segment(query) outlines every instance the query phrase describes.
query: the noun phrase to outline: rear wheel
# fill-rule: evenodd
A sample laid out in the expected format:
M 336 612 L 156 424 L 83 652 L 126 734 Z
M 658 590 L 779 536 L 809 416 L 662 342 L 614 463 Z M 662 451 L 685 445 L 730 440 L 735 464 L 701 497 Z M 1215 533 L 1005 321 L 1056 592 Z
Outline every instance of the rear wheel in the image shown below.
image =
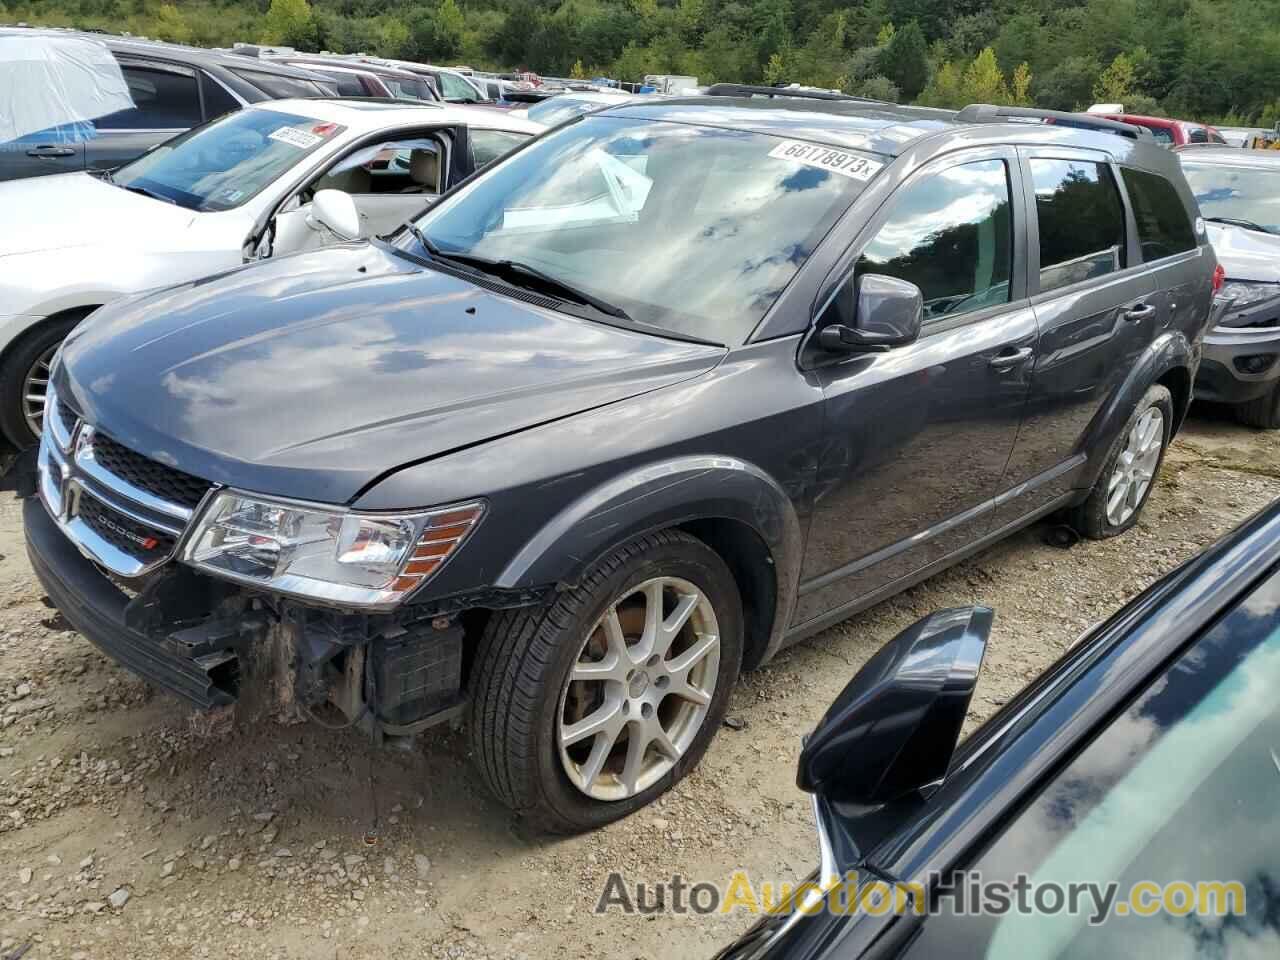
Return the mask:
M 1238 420 L 1245 425 L 1261 429 L 1280 429 L 1280 381 L 1268 393 L 1251 401 L 1236 405 L 1235 412 Z
M 1079 533 L 1092 539 L 1103 539 L 1123 533 L 1135 524 L 1150 494 L 1171 436 L 1174 420 L 1171 394 L 1166 387 L 1157 384 L 1148 388 L 1120 435 L 1114 442 L 1103 468 L 1087 500 L 1069 513 L 1068 521 Z
M 8 440 L 20 449 L 31 445 L 38 440 L 45 409 L 51 363 L 59 345 L 86 314 L 79 313 L 54 320 L 49 320 L 29 331 L 11 347 L 0 364 L 0 428 Z
M 722 719 L 742 660 L 742 607 L 735 581 L 721 558 L 701 541 L 676 530 L 641 537 L 613 552 L 590 571 L 577 589 L 563 593 L 549 606 L 495 614 L 481 639 L 472 680 L 470 737 L 483 776 L 500 800 L 547 828 L 561 833 L 590 829 L 626 816 L 661 795 L 698 763 Z

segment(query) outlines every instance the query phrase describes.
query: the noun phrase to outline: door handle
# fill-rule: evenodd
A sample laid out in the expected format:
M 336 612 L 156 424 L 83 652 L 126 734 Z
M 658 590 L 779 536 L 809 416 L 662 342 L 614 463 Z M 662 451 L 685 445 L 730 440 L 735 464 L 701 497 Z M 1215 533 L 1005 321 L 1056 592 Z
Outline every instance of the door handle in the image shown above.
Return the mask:
M 38 158 L 57 158 L 74 156 L 76 152 L 74 149 L 68 147 L 46 146 L 40 146 L 27 151 L 27 156 Z
M 1014 349 L 1008 348 L 989 360 L 988 364 L 994 371 L 1008 371 L 1029 359 L 1034 351 L 1030 346 Z
M 1124 312 L 1124 317 L 1127 321 L 1134 322 L 1139 322 L 1153 316 L 1156 311 L 1156 306 L 1149 304 L 1140 304 Z

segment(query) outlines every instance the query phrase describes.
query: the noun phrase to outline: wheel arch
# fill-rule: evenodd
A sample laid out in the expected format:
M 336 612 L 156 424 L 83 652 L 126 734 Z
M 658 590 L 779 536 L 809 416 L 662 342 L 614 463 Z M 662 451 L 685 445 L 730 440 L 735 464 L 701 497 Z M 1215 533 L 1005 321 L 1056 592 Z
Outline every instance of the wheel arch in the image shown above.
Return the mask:
M 1196 350 L 1180 331 L 1169 331 L 1152 342 L 1134 364 L 1128 376 L 1094 418 L 1085 436 L 1082 448 L 1089 456 L 1085 471 L 1078 480 L 1077 487 L 1091 489 L 1102 469 L 1105 454 L 1131 414 L 1134 407 L 1150 387 L 1157 384 L 1165 385 L 1173 395 L 1175 416 L 1173 432 L 1177 432 L 1185 418 L 1192 394 L 1193 373 L 1198 361 Z
M 599 558 L 638 536 L 666 529 L 680 529 L 703 541 L 722 557 L 737 581 L 744 604 L 746 639 L 744 667 L 757 667 L 777 651 L 795 601 L 802 549 L 800 525 L 794 505 L 781 486 L 759 467 L 733 457 L 695 455 L 639 467 L 583 495 L 550 519 L 525 543 L 499 575 L 494 586 L 510 589 L 553 583 L 562 586 L 573 586 Z

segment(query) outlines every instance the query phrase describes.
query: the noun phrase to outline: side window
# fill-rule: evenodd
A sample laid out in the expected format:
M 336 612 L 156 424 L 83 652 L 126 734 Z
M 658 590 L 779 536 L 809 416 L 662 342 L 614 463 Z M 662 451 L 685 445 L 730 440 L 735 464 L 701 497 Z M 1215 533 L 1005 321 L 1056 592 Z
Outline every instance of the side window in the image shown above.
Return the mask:
M 1174 187 L 1162 176 L 1125 167 L 1120 171 L 1132 204 L 1144 261 L 1150 261 L 1194 249 L 1197 243 L 1190 217 Z
M 122 72 L 135 104 L 133 108 L 106 115 L 94 121 L 99 130 L 187 129 L 202 122 L 199 96 L 194 75 L 122 63 Z
M 474 167 L 478 169 L 494 161 L 527 140 L 529 135 L 504 131 L 473 129 L 469 131 Z
M 1040 290 L 1045 292 L 1117 271 L 1124 266 L 1124 217 L 1120 196 L 1108 165 L 1094 162 L 1060 159 L 1037 158 L 1030 161 L 1035 191 L 1040 243 Z
M 437 76 L 442 87 L 444 99 L 467 102 L 476 101 L 480 98 L 473 87 L 459 76 L 447 73 L 442 73 Z
M 208 75 L 202 74 L 200 80 L 204 103 L 205 119 L 211 119 L 240 109 L 240 103 L 219 83 Z
M 875 273 L 893 276 L 913 283 L 923 291 L 925 322 L 1009 301 L 1012 248 L 1009 177 L 1004 160 L 985 160 L 951 167 L 907 188 L 895 202 L 893 212 L 863 252 L 856 265 L 857 274 Z
M 436 137 L 423 136 L 383 142 L 362 147 L 342 158 L 312 185 L 312 191 L 334 189 L 351 194 L 439 194 L 443 187 L 442 179 L 444 149 Z

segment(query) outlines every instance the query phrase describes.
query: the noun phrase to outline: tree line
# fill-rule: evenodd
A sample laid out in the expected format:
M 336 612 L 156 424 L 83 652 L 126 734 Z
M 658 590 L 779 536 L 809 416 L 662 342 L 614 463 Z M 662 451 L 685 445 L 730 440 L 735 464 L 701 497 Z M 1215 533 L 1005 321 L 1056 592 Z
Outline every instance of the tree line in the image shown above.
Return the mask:
M 1222 123 L 1273 125 L 1280 116 L 1280 0 L 868 0 L 850 6 L 846 0 L 314 0 L 75 0 L 0 0 L 0 21 L 102 29 L 206 46 L 227 46 L 236 41 L 278 42 L 309 51 L 360 52 L 435 63 L 466 63 L 479 69 L 530 69 L 546 75 L 638 79 L 649 73 L 693 74 L 702 82 L 809 83 L 875 98 L 950 107 L 978 101 L 1072 110 L 1098 101 L 1123 103 L 1128 110 Z

